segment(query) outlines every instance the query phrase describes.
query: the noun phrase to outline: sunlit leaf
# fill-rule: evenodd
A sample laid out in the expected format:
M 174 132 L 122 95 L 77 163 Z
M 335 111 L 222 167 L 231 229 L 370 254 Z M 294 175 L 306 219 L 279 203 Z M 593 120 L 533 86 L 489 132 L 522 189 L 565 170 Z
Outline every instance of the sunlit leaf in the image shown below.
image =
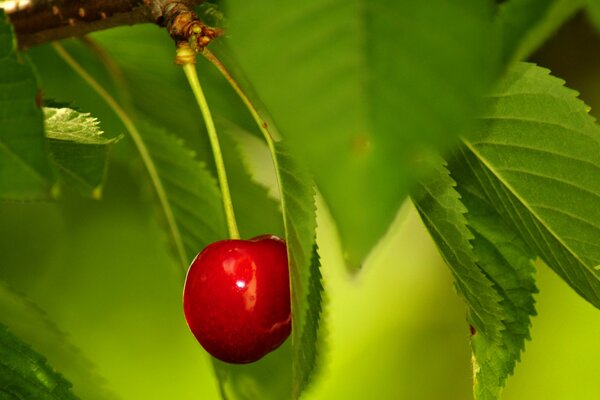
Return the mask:
M 111 144 L 115 143 L 117 139 L 108 139 L 102 136 L 102 132 L 99 127 L 99 121 L 88 113 L 82 113 L 69 108 L 44 108 L 46 136 L 49 142 L 49 149 L 54 163 L 62 181 L 86 194 L 96 198 L 100 197 L 103 182 L 106 174 L 108 153 Z
M 272 0 L 257 2 L 229 0 L 226 8 L 229 24 L 228 39 L 250 81 L 278 124 L 284 138 L 310 168 L 337 223 L 352 267 L 358 267 L 368 252 L 386 230 L 412 183 L 431 166 L 433 151 L 449 147 L 469 125 L 476 112 L 479 98 L 488 88 L 495 74 L 496 48 L 493 44 L 492 2 L 479 0 L 379 1 L 312 0 L 289 3 Z

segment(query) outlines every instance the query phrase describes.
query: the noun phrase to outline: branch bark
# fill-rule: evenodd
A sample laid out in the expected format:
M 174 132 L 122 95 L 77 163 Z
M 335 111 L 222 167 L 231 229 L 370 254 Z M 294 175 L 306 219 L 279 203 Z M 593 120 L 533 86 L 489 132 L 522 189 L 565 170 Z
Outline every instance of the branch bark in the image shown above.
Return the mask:
M 155 23 L 166 28 L 176 42 L 194 40 L 199 50 L 211 41 L 219 32 L 202 24 L 192 8 L 204 0 L 99 0 L 95 1 L 75 0 L 0 0 L 0 8 L 4 9 L 14 27 L 17 37 L 19 48 L 24 49 L 40 44 L 69 37 L 81 36 L 91 32 L 119 26 L 143 23 Z

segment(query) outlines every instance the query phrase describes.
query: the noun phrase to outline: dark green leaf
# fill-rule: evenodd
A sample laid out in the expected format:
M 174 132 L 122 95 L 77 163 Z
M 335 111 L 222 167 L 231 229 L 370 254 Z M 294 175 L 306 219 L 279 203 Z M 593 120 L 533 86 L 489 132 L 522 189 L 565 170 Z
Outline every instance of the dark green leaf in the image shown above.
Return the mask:
M 511 69 L 491 97 L 480 127 L 463 142 L 461 163 L 474 174 L 485 196 L 503 218 L 518 232 L 530 248 L 582 296 L 596 306 L 600 308 L 600 270 L 593 268 L 600 264 L 600 150 L 600 128 L 588 114 L 589 108 L 577 98 L 577 93 L 563 86 L 564 82 L 549 75 L 548 71 L 531 64 L 520 63 Z
M 46 137 L 48 138 L 52 159 L 60 174 L 61 181 L 77 189 L 81 192 L 94 198 L 101 198 L 101 191 L 107 167 L 108 152 L 110 147 L 117 139 L 107 139 L 102 136 L 102 132 L 99 128 L 97 119 L 92 117 L 87 113 L 81 113 L 69 108 L 44 108 Z
M 356 268 L 388 227 L 410 186 L 431 164 L 435 150 L 445 148 L 456 142 L 475 114 L 480 96 L 487 90 L 496 71 L 491 2 L 478 0 L 380 1 L 311 0 L 299 2 L 228 0 L 229 40 L 249 78 L 277 122 L 289 144 L 310 167 L 338 225 L 349 259 Z
M 501 332 L 504 328 L 502 322 L 505 318 L 505 312 L 500 305 L 501 297 L 493 286 L 493 282 L 486 276 L 476 263 L 476 259 L 470 242 L 474 237 L 467 227 L 467 221 L 464 214 L 466 210 L 455 187 L 455 183 L 450 177 L 446 168 L 440 165 L 427 179 L 419 183 L 413 195 L 413 201 L 426 226 L 437 245 L 442 255 L 453 274 L 457 290 L 466 299 L 469 309 L 469 323 L 491 340 L 496 341 L 500 340 Z
M 4 11 L 0 8 L 0 199 L 33 200 L 31 199 L 49 198 L 56 194 L 55 177 L 49 161 L 44 135 L 44 126 L 42 110 L 35 102 L 38 91 L 35 76 L 29 63 L 17 57 L 15 38 Z
M 474 236 L 471 242 L 477 263 L 489 280 L 493 282 L 493 287 L 501 297 L 500 305 L 506 318 L 502 322 L 505 328 L 500 332 L 500 341 L 494 341 L 479 332 L 472 335 L 471 342 L 473 352 L 474 384 L 475 399 L 497 399 L 509 375 L 511 375 L 523 349 L 525 340 L 529 338 L 530 317 L 535 314 L 533 294 L 537 292 L 534 277 L 534 269 L 530 261 L 535 257 L 519 236 L 501 217 L 488 202 L 473 175 L 469 171 L 460 169 L 459 163 L 451 163 L 450 168 L 458 183 L 457 188 L 468 211 L 465 216 Z
M 67 381 L 51 367 L 47 363 L 45 359 L 8 331 L 4 325 L 0 324 L 0 394 L 2 398 L 15 399 L 55 400 L 72 399 L 78 399 L 71 393 L 71 384 Z

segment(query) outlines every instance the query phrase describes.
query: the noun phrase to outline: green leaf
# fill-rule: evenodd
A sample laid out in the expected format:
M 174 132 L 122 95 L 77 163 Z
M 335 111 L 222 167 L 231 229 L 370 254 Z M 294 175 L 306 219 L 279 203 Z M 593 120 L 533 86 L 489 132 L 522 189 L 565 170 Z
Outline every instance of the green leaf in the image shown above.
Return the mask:
M 299 2 L 229 0 L 227 4 L 229 27 L 229 41 L 249 79 L 274 117 L 290 146 L 307 163 L 337 223 L 350 261 L 356 268 L 386 230 L 410 187 L 432 164 L 435 150 L 447 148 L 458 141 L 458 135 L 471 124 L 480 98 L 489 87 L 496 72 L 496 48 L 493 44 L 492 2 L 479 0 L 379 1 L 311 0 Z
M 77 395 L 90 400 L 101 400 L 114 399 L 116 396 L 105 389 L 103 379 L 95 373 L 93 364 L 83 355 L 79 349 L 69 343 L 67 334 L 58 329 L 54 323 L 49 320 L 47 314 L 25 297 L 15 292 L 0 281 L 0 323 L 4 324 L 18 337 L 43 354 L 56 369 L 68 376 L 73 385 L 73 392 Z
M 322 325 L 321 317 L 323 309 L 323 294 L 324 290 L 320 268 L 321 266 L 316 242 L 313 247 L 313 253 L 310 266 L 307 299 L 309 307 L 306 313 L 305 323 L 302 329 L 299 345 L 295 346 L 295 354 L 294 355 L 296 364 L 295 375 L 295 389 L 297 396 L 301 393 L 309 386 L 311 381 L 318 369 L 319 352 L 323 346 L 323 341 L 321 325 Z
M 182 140 L 166 133 L 156 126 L 143 123 L 138 123 L 145 145 L 158 174 L 173 220 L 167 222 L 170 237 L 182 263 L 182 269 L 186 272 L 189 265 L 196 255 L 207 245 L 215 241 L 226 238 L 225 221 L 220 198 L 220 193 L 216 182 L 206 169 L 204 164 L 196 160 L 194 152 L 187 148 Z M 164 215 L 168 214 L 162 205 Z
M 48 138 L 52 160 L 60 175 L 61 180 L 81 192 L 94 198 L 100 198 L 103 182 L 106 174 L 108 153 L 111 144 L 119 139 L 107 139 L 102 136 L 102 132 L 99 128 L 99 122 L 88 113 L 82 113 L 69 108 L 44 108 L 46 137 Z
M 482 117 L 481 126 L 465 140 L 461 151 L 463 163 L 476 177 L 487 199 L 509 224 L 517 231 L 532 250 L 581 295 L 595 306 L 600 308 L 600 271 L 593 268 L 600 263 L 600 173 L 600 128 L 588 114 L 589 108 L 577 98 L 577 93 L 563 86 L 563 81 L 549 75 L 549 71 L 531 64 L 520 63 L 511 69 L 490 98 L 486 114 Z
M 584 5 L 586 0 L 511 0 L 500 5 L 497 20 L 502 42 L 502 55 L 503 61 L 508 62 L 523 60 L 547 40 L 555 31 Z
M 286 148 L 282 142 L 276 142 L 274 156 L 280 188 L 290 270 L 292 314 L 293 322 L 292 328 L 293 364 L 293 383 L 292 392 L 293 398 L 297 398 L 309 382 L 316 364 L 317 341 L 309 342 L 307 339 L 317 335 L 322 304 L 321 294 L 322 290 L 319 258 L 315 242 L 316 238 L 315 191 L 311 176 Z
M 455 183 L 450 177 L 446 168 L 441 165 L 427 179 L 420 182 L 413 194 L 413 201 L 424 223 L 439 249 L 444 259 L 452 272 L 457 290 L 465 299 L 469 308 L 469 323 L 484 335 L 494 341 L 499 341 L 504 327 L 501 320 L 506 319 L 505 312 L 500 305 L 501 297 L 494 288 L 492 283 L 476 263 L 476 259 L 470 242 L 474 237 L 467 227 L 467 221 L 464 214 L 466 210 L 455 187 Z
M 494 341 L 479 332 L 471 336 L 471 344 L 473 353 L 474 391 L 476 399 L 498 399 L 507 378 L 511 375 L 524 347 L 525 340 L 529 338 L 530 317 L 535 314 L 533 293 L 537 293 L 534 277 L 534 270 L 531 260 L 536 257 L 515 231 L 501 217 L 488 202 L 479 186 L 475 177 L 466 170 L 460 169 L 460 164 L 451 162 L 450 166 L 453 176 L 457 176 L 457 188 L 468 211 L 466 216 L 468 224 L 474 236 L 471 242 L 477 263 L 489 280 L 493 282 L 493 287 L 501 297 L 500 305 L 505 317 L 499 341 Z
M 0 324 L 0 394 L 3 399 L 25 399 L 48 400 L 77 399 L 71 392 L 71 384 L 67 381 L 51 367 L 47 363 L 45 359 L 8 331 L 4 325 Z
M 36 97 L 38 92 L 36 79 L 30 64 L 16 55 L 16 43 L 13 31 L 3 10 L 0 9 L 0 171 L 0 199 L 32 200 L 51 197 L 56 193 L 55 176 L 48 158 L 47 148 L 44 137 L 44 126 L 42 110 L 36 103 Z

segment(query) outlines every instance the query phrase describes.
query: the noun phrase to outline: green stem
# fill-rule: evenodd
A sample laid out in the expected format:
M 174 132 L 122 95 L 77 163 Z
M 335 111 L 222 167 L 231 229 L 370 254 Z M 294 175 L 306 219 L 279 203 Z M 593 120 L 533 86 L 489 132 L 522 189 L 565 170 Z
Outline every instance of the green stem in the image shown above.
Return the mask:
M 122 122 L 133 141 L 147 170 L 166 218 L 167 224 L 172 235 L 178 257 L 180 258 L 182 269 L 178 269 L 183 278 L 188 266 L 188 262 L 180 232 L 177 226 L 173 212 L 153 161 L 143 140 L 137 128 L 131 119 L 124 110 L 108 92 L 89 74 L 82 67 L 58 42 L 53 42 L 52 45 L 60 57 L 92 88 L 109 106 Z
M 270 126 L 265 119 L 261 116 L 256 107 L 234 78 L 217 57 L 206 48 L 202 51 L 202 55 L 216 67 L 238 95 L 250 113 L 264 137 L 270 152 L 274 167 L 279 187 L 281 205 L 284 217 L 283 220 L 284 228 L 286 235 L 289 230 L 288 221 L 286 217 L 286 203 L 283 191 L 282 179 L 280 170 L 275 141 L 269 127 Z
M 216 67 L 225 79 L 226 79 L 245 105 L 253 118 L 264 137 L 265 140 L 273 156 L 273 160 L 277 168 L 277 159 L 275 156 L 276 152 L 275 145 L 275 140 L 269 129 L 269 125 L 265 119 L 260 114 L 255 106 L 223 64 L 221 62 L 212 52 L 205 48 L 202 52 L 202 55 Z
M 197 102 L 204 119 L 214 158 L 220 187 L 221 189 L 223 205 L 230 237 L 232 239 L 239 239 L 240 237 L 236 221 L 228 183 L 224 162 L 214 122 L 206 99 L 199 81 L 194 63 L 184 63 L 183 69 Z

